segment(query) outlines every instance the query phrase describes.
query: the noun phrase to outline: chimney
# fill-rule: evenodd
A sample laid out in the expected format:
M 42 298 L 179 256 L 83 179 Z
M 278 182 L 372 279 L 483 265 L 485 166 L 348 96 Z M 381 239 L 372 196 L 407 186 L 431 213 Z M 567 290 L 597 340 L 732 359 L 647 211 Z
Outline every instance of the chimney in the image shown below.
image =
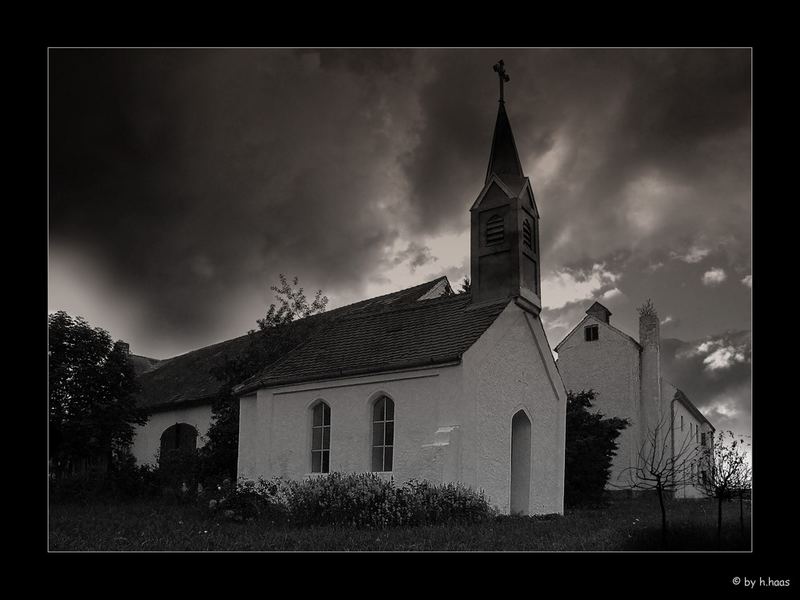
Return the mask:
M 641 354 L 641 372 L 640 386 L 641 392 L 640 421 L 643 426 L 641 435 L 645 436 L 657 426 L 663 415 L 661 404 L 660 344 L 659 318 L 652 303 L 649 299 L 646 304 L 639 308 L 639 342 L 642 347 Z

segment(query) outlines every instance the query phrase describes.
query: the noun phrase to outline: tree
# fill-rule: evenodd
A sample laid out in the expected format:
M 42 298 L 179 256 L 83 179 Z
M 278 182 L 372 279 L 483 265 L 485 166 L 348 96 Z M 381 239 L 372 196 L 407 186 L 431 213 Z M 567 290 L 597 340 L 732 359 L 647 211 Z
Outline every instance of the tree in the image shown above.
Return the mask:
M 616 417 L 606 418 L 600 413 L 589 412 L 596 394 L 592 389 L 575 394 L 572 390 L 568 392 L 566 415 L 565 486 L 565 502 L 567 506 L 599 503 L 610 475 L 611 463 L 617 447 L 616 439 L 629 424 L 628 420 Z
M 276 303 L 271 303 L 264 318 L 257 320 L 259 330 L 250 330 L 245 350 L 236 356 L 230 356 L 211 373 L 223 384 L 212 406 L 212 423 L 207 434 L 208 441 L 201 451 L 206 473 L 213 476 L 235 476 L 238 452 L 239 401 L 231 389 L 291 351 L 325 321 L 316 316 L 325 312 L 328 300 L 320 288 L 316 293 L 313 301 L 309 303 L 302 287 L 298 287 L 298 277 L 293 277 L 291 284 L 284 275 L 279 274 L 280 285 L 269 287 L 275 294 Z
M 751 470 L 747 460 L 744 439 L 736 437 L 732 431 L 719 432 L 711 447 L 707 452 L 707 460 L 710 468 L 705 477 L 700 483 L 701 490 L 708 496 L 717 500 L 717 545 L 721 548 L 721 540 L 723 501 L 732 499 L 735 495 L 739 495 L 740 505 L 740 527 L 743 533 L 744 528 L 743 517 L 743 498 L 745 491 L 750 488 Z
M 324 296 L 321 289 L 317 291 L 314 300 L 309 305 L 302 287 L 295 289 L 299 281 L 297 275 L 293 279 L 293 283 L 289 284 L 284 274 L 279 274 L 280 286 L 270 286 L 271 290 L 276 292 L 275 297 L 278 301 L 278 306 L 272 302 L 264 318 L 257 320 L 259 327 L 262 331 L 284 326 L 296 320 L 320 313 L 325 311 L 328 300 L 327 296 Z
M 461 287 L 458 293 L 461 294 L 467 294 L 471 293 L 471 282 L 469 277 L 465 276 L 461 283 Z
M 620 474 L 619 478 L 627 475 L 629 488 L 654 491 L 658 497 L 661 514 L 662 545 L 666 545 L 667 525 L 665 499 L 667 495 L 671 496 L 678 487 L 692 482 L 689 466 L 703 457 L 695 442 L 695 438 L 687 432 L 683 437 L 678 434 L 671 419 L 661 418 L 653 428 L 647 430 L 638 450 L 635 465 L 624 469 Z
M 60 311 L 48 316 L 48 337 L 50 458 L 55 469 L 59 474 L 81 470 L 87 463 L 98 462 L 111 466 L 125 455 L 133 440 L 133 425 L 143 425 L 147 420 L 147 413 L 136 406 L 134 394 L 138 388 L 126 345 L 123 341 L 112 342 L 109 333 L 100 328 L 92 328 L 82 317 L 73 318 L 65 312 Z

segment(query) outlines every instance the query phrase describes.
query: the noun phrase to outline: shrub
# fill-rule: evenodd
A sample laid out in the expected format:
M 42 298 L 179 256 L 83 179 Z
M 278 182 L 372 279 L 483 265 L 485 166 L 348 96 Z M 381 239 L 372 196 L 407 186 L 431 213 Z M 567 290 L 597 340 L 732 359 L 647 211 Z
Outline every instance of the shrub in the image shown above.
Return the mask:
M 287 523 L 291 518 L 284 493 L 285 483 L 278 479 L 266 481 L 260 479 L 258 483 L 251 480 L 241 480 L 236 487 L 218 486 L 217 491 L 222 492 L 221 497 L 217 498 L 204 498 L 203 502 L 208 501 L 212 510 L 230 514 L 234 520 L 264 519 L 274 523 Z M 209 496 L 218 495 L 212 490 Z
M 124 500 L 145 497 L 154 495 L 158 492 L 159 484 L 155 468 L 148 465 L 137 466 L 133 457 L 122 457 L 118 462 L 113 463 L 107 471 L 91 471 L 77 475 L 51 479 L 49 488 L 50 494 L 50 499 L 56 502 L 87 502 L 93 500 Z
M 456 483 L 437 485 L 424 481 L 412 480 L 398 488 L 392 480 L 387 481 L 372 473 L 352 474 L 332 473 L 328 475 L 297 481 L 286 481 L 279 478 L 259 482 L 241 481 L 234 490 L 214 502 L 215 510 L 232 511 L 235 519 L 266 517 L 275 522 L 292 522 L 297 525 L 333 525 L 372 528 L 450 523 L 473 523 L 485 520 L 495 514 L 484 495 Z

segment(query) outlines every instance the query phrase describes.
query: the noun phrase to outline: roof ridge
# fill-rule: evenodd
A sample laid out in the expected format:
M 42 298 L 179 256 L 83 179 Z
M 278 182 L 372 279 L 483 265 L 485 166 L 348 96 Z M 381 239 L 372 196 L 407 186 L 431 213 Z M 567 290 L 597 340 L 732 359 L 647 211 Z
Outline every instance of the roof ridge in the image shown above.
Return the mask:
M 388 306 L 383 309 L 362 313 L 355 313 L 343 316 L 339 321 L 347 321 L 399 312 L 418 310 L 429 307 L 434 304 L 443 304 L 459 300 L 468 302 L 471 297 L 470 294 L 452 294 L 429 299 L 415 301 L 410 303 L 397 306 Z

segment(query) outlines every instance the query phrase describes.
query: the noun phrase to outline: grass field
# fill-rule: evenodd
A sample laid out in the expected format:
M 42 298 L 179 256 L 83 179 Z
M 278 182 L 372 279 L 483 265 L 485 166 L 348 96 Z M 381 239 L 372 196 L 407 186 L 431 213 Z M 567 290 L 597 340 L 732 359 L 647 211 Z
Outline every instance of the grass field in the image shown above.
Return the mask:
M 54 551 L 580 551 L 717 550 L 716 527 L 716 504 L 710 500 L 671 501 L 668 506 L 669 537 L 665 549 L 661 545 L 660 516 L 656 498 L 650 497 L 612 499 L 606 508 L 568 510 L 565 515 L 541 518 L 503 517 L 478 525 L 398 528 L 377 530 L 325 527 L 272 526 L 261 521 L 235 522 L 224 520 L 192 505 L 172 505 L 156 500 L 121 503 L 51 504 L 49 518 L 49 550 Z M 750 550 L 750 503 L 745 504 L 745 536 L 740 531 L 738 502 L 724 504 L 722 550 Z

